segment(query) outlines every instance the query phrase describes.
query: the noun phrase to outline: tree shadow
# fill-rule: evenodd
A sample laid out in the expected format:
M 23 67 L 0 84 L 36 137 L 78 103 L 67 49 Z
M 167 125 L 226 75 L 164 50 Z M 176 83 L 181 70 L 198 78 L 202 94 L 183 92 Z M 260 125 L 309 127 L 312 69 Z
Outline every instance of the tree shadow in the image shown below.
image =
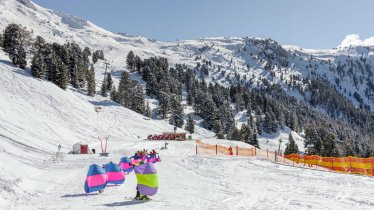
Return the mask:
M 115 70 L 111 72 L 111 76 L 117 78 L 119 78 L 120 80 L 123 71 L 125 70 Z
M 103 206 L 110 207 L 114 207 L 127 206 L 136 205 L 144 203 L 144 201 L 133 200 L 129 200 L 129 201 L 120 202 L 116 202 L 108 204 L 103 204 Z
M 99 194 L 97 193 L 93 194 L 85 193 L 81 193 L 79 194 L 67 194 L 60 197 L 65 198 L 70 198 L 79 197 L 94 196 Z
M 23 76 L 30 77 L 32 77 L 30 70 L 28 68 L 24 69 L 21 69 L 14 65 L 11 61 L 5 60 L 0 59 L 0 63 L 3 63 L 4 64 L 12 67 L 16 69 L 12 69 L 13 72 L 19 74 Z
M 98 101 L 93 101 L 89 100 L 90 103 L 96 106 L 121 106 L 121 105 L 115 102 L 110 100 Z
M 0 63 L 1 63 L 15 67 L 16 67 L 11 61 L 5 60 L 0 59 Z

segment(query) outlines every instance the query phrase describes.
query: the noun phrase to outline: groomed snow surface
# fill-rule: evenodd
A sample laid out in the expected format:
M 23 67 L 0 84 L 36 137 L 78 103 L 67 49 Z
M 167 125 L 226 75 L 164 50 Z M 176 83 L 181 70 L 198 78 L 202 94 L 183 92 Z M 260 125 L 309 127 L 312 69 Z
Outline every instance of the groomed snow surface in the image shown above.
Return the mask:
M 64 91 L 51 83 L 32 78 L 28 72 L 12 67 L 4 54 L 0 54 L 0 136 L 0 209 L 145 209 L 149 208 L 156 209 L 361 209 L 374 209 L 373 191 L 374 187 L 373 179 L 368 177 L 338 174 L 304 169 L 280 165 L 253 157 L 195 156 L 195 141 L 179 142 L 170 142 L 168 150 L 160 150 L 164 145 L 164 141 L 148 141 L 143 139 L 150 133 L 158 133 L 172 130 L 172 126 L 168 125 L 165 121 L 147 120 L 142 116 L 98 96 L 93 98 L 71 89 Z M 103 194 L 85 194 L 83 188 L 88 166 L 93 163 L 102 164 L 112 161 L 117 163 L 122 156 L 130 156 L 138 149 L 158 149 L 162 162 L 156 164 L 159 177 L 159 192 L 148 203 L 131 200 L 135 195 L 136 180 L 134 174 L 127 175 L 125 185 L 114 187 L 108 187 Z M 70 151 L 74 143 L 81 141 L 88 143 L 91 148 L 99 149 L 97 136 L 110 136 L 109 147 L 110 157 L 101 158 L 97 155 L 67 155 L 64 162 L 51 162 L 51 152 L 57 151 L 57 145 L 62 144 L 64 153 Z M 232 144 L 221 140 L 202 140 L 208 143 Z M 100 113 L 95 112 L 96 106 L 104 107 Z
M 136 192 L 136 180 L 133 173 L 126 177 L 125 185 L 107 188 L 103 194 L 84 194 L 83 185 L 88 165 L 92 163 L 106 163 L 112 160 L 116 163 L 122 155 L 131 155 L 136 149 L 147 148 L 159 148 L 163 146 L 163 142 L 141 142 L 119 144 L 116 151 L 111 150 L 112 158 L 100 158 L 95 155 L 69 155 L 66 161 L 56 164 L 51 164 L 45 172 L 48 176 L 42 178 L 51 185 L 45 191 L 33 196 L 26 197 L 25 201 L 12 208 L 19 209 L 166 209 L 374 209 L 373 189 L 374 183 L 372 178 L 331 173 L 284 166 L 252 158 L 222 157 L 203 157 L 194 155 L 194 142 L 170 142 L 168 150 L 160 150 L 161 162 L 155 165 L 158 171 L 160 185 L 158 194 L 152 197 L 151 201 L 145 202 L 132 200 Z

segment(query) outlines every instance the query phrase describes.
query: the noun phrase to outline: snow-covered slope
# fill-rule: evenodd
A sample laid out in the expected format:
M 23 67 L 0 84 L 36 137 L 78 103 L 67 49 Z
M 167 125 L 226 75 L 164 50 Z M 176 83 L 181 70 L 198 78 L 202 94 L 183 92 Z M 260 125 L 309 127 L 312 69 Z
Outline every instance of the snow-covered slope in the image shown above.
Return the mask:
M 1 51 L 0 56 L 0 103 L 0 160 L 0 187 L 0 198 L 9 188 L 10 194 L 16 186 L 22 189 L 35 189 L 34 183 L 38 183 L 38 179 L 32 177 L 44 173 L 44 169 L 50 164 L 51 153 L 57 151 L 57 146 L 61 144 L 64 152 L 72 151 L 72 144 L 79 142 L 86 142 L 91 147 L 99 151 L 99 142 L 98 137 L 110 136 L 109 141 L 109 150 L 115 150 L 119 143 L 142 141 L 150 134 L 172 131 L 174 127 L 163 121 L 147 120 L 142 116 L 99 96 L 92 98 L 87 96 L 72 89 L 65 91 L 50 82 L 35 79 L 26 71 L 14 67 Z M 94 111 L 96 107 L 103 107 L 99 112 Z
M 146 208 L 165 209 L 327 209 L 373 209 L 374 203 L 371 194 L 373 183 L 371 178 L 316 171 L 279 165 L 254 158 L 222 157 L 213 157 L 195 156 L 195 142 L 171 142 L 166 150 L 159 150 L 165 142 L 153 142 L 141 140 L 150 132 L 160 132 L 172 129 L 170 125 L 162 121 L 146 120 L 141 116 L 125 108 L 112 103 L 98 96 L 93 99 L 71 89 L 64 91 L 51 83 L 33 78 L 26 71 L 13 67 L 4 54 L 0 53 L 0 134 L 0 209 L 7 209 L 118 209 L 142 209 Z M 87 168 L 92 163 L 103 164 L 110 161 L 117 162 L 123 156 L 130 156 L 135 151 L 142 148 L 157 149 L 163 161 L 156 164 L 160 185 L 158 194 L 149 202 L 138 202 L 131 199 L 135 194 L 136 180 L 134 174 L 127 175 L 125 185 L 115 187 L 108 187 L 103 194 L 84 194 L 83 185 Z M 57 144 L 63 144 L 63 151 L 68 152 L 73 144 L 79 141 L 87 142 L 91 148 L 99 149 L 97 136 L 110 135 L 109 147 L 110 157 L 102 159 L 96 155 L 67 155 L 65 162 L 50 162 L 50 152 L 57 150 Z M 100 113 L 95 112 L 96 106 L 104 107 Z M 206 142 L 223 142 L 219 140 L 206 140 Z
M 150 142 L 142 140 L 149 134 L 173 130 L 166 121 L 147 120 L 142 116 L 99 96 L 92 98 L 73 89 L 63 91 L 52 83 L 32 78 L 28 72 L 14 67 L 1 51 L 0 54 L 0 209 L 104 209 L 121 208 L 142 209 L 146 208 L 167 209 L 308 209 L 373 209 L 374 203 L 371 193 L 373 186 L 371 178 L 345 175 L 300 169 L 277 165 L 254 158 L 214 157 L 204 157 L 194 156 L 194 142 L 171 143 L 168 150 L 161 151 L 162 162 L 156 165 L 160 175 L 160 190 L 151 203 L 138 203 L 124 198 L 134 196 L 136 182 L 133 174 L 128 176 L 125 186 L 108 188 L 103 195 L 86 196 L 83 192 L 83 183 L 88 165 L 95 163 L 117 162 L 122 155 L 130 155 L 137 149 L 163 147 L 163 142 Z M 123 70 L 125 65 L 125 55 L 131 50 L 143 58 L 151 56 L 162 56 L 168 58 L 171 63 L 185 63 L 193 67 L 204 58 L 212 62 L 210 81 L 215 80 L 230 86 L 230 81 L 219 77 L 218 66 L 232 74 L 236 71 L 241 75 L 247 74 L 249 79 L 253 75 L 256 81 L 267 77 L 269 81 L 285 84 L 280 78 L 280 71 L 273 77 L 265 67 L 264 58 L 256 56 L 264 52 L 273 57 L 274 63 L 282 65 L 287 61 L 295 64 L 288 69 L 276 69 L 284 72 L 284 76 L 296 74 L 308 77 L 308 72 L 300 70 L 312 54 L 319 61 L 331 58 L 344 60 L 348 55 L 357 57 L 362 53 L 371 57 L 371 48 L 357 47 L 353 49 L 321 51 L 306 50 L 290 47 L 285 50 L 274 42 L 261 39 L 239 38 L 211 38 L 165 43 L 134 36 L 115 34 L 102 29 L 83 19 L 42 8 L 28 0 L 0 0 L 0 29 L 4 29 L 9 23 L 19 23 L 33 31 L 34 36 L 41 35 L 48 41 L 63 43 L 68 41 L 77 43 L 95 50 L 103 49 L 113 70 Z M 90 147 L 99 150 L 98 136 L 109 136 L 110 158 L 100 158 L 95 155 L 67 155 L 65 162 L 57 163 L 50 161 L 51 152 L 57 151 L 57 145 L 62 144 L 64 153 L 70 151 L 74 143 L 81 141 L 88 143 Z M 259 140 L 263 148 L 276 149 L 278 138 L 287 138 L 287 131 Z M 96 68 L 99 76 L 105 70 L 100 62 Z M 299 55 L 293 61 L 289 56 L 288 50 Z M 198 128 L 199 135 L 212 135 L 202 129 Z M 102 107 L 101 111 L 96 112 L 95 107 Z M 322 76 L 325 67 L 320 70 Z M 268 145 L 267 139 L 273 139 Z M 290 94 L 298 95 L 290 90 Z M 327 77 L 333 79 L 333 74 Z
M 13 205 L 13 209 L 125 209 L 202 209 L 301 209 L 353 209 L 368 210 L 374 208 L 374 200 L 371 193 L 374 186 L 371 178 L 289 167 L 253 158 L 194 156 L 194 142 L 171 142 L 168 149 L 159 151 L 163 161 L 155 165 L 159 178 L 159 191 L 149 202 L 135 201 L 131 198 L 136 194 L 136 179 L 133 173 L 127 176 L 124 185 L 113 187 L 107 187 L 103 194 L 92 194 L 88 195 L 83 192 L 83 184 L 86 173 L 87 166 L 93 162 L 98 163 L 117 162 L 122 155 L 130 155 L 135 149 L 150 148 L 160 148 L 163 143 L 147 142 L 135 143 L 123 142 L 111 158 L 100 158 L 92 155 L 88 157 L 80 156 L 68 156 L 66 161 L 55 165 L 50 165 L 48 169 L 50 171 L 48 181 L 49 187 L 42 192 L 35 195 L 28 196 Z

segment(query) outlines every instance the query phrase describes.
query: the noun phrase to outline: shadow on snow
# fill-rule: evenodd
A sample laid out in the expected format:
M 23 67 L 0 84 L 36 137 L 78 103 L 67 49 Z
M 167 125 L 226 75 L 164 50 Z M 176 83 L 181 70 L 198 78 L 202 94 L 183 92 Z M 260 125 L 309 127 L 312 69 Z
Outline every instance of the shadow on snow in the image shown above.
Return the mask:
M 67 194 L 60 197 L 65 198 L 71 198 L 78 197 L 93 196 L 98 195 L 98 193 L 92 194 L 84 193 L 80 193 L 78 194 Z
M 108 207 L 112 207 L 127 206 L 141 204 L 146 202 L 146 201 L 130 200 L 128 201 L 120 202 L 116 202 L 108 204 L 104 204 L 104 206 Z

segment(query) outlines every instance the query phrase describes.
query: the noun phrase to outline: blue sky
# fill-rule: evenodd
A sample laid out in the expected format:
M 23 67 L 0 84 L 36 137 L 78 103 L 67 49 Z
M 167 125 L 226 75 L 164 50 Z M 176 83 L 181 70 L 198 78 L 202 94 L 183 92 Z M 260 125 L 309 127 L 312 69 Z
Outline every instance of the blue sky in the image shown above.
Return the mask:
M 282 44 L 292 44 L 307 48 L 316 48 L 323 49 L 337 47 L 347 34 L 359 34 L 363 40 L 374 35 L 374 0 L 368 0 L 33 0 L 36 4 L 52 9 L 75 15 L 89 20 L 97 25 L 114 32 L 121 32 L 138 35 L 165 41 L 169 41 L 214 36 L 245 36 L 271 38 Z

